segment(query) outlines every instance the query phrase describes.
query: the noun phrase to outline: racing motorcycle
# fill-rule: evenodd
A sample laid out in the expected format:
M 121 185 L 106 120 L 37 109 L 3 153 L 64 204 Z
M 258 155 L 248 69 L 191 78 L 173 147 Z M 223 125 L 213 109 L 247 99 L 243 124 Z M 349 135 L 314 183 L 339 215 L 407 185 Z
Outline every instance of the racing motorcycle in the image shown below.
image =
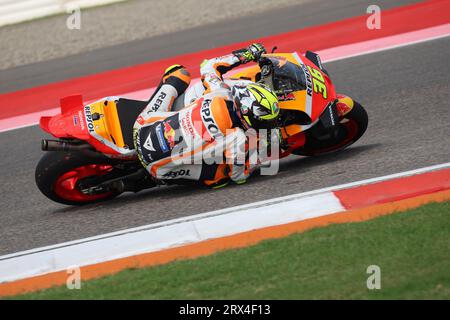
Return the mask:
M 149 102 L 116 97 L 108 97 L 85 105 L 80 94 L 60 99 L 61 114 L 50 117 L 40 117 L 40 127 L 58 139 L 42 139 L 42 150 L 46 152 L 38 163 L 35 174 L 36 183 L 41 192 L 51 200 L 68 205 L 81 205 L 113 198 L 124 192 L 136 192 L 156 186 L 160 183 L 150 176 L 140 163 L 133 148 L 133 125 L 137 117 Z M 236 81 L 248 80 L 263 83 L 273 89 L 279 98 L 280 112 L 280 125 L 282 137 L 280 159 L 289 155 L 316 156 L 344 149 L 358 140 L 365 133 L 368 123 L 367 113 L 361 105 L 348 96 L 336 93 L 334 86 L 318 55 L 308 50 L 304 56 L 294 53 L 276 53 L 263 54 L 257 64 L 239 70 L 224 80 L 231 85 Z M 195 105 L 205 90 L 200 81 L 187 89 L 174 103 L 172 110 L 178 110 Z M 173 183 L 174 179 L 165 182 Z

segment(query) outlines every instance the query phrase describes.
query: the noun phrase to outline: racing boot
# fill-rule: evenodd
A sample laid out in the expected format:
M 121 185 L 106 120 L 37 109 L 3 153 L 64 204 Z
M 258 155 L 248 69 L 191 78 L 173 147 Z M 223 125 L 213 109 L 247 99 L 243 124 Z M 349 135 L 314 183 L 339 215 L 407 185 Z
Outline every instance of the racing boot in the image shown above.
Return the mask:
M 216 168 L 212 170 L 213 175 L 210 180 L 206 179 L 203 179 L 202 182 L 204 186 L 210 188 L 215 189 L 219 189 L 224 187 L 227 186 L 230 180 L 229 173 L 229 166 L 225 164 L 219 164 Z
M 171 108 L 175 99 L 185 91 L 189 85 L 191 80 L 190 74 L 187 69 L 180 65 L 172 65 L 166 69 L 162 79 L 159 85 L 149 101 L 149 103 L 146 108 L 150 112 L 154 112 L 159 111 L 166 112 L 171 111 Z

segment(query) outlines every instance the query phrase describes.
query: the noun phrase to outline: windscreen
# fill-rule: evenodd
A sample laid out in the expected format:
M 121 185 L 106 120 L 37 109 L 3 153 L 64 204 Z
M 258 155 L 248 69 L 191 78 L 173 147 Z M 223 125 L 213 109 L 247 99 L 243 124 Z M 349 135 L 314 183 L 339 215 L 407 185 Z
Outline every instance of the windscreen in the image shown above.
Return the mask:
M 306 90 L 306 81 L 304 73 L 302 69 L 297 65 L 286 60 L 273 57 L 269 58 L 272 60 L 274 69 L 273 83 L 275 91 L 278 93 L 287 93 L 295 91 Z

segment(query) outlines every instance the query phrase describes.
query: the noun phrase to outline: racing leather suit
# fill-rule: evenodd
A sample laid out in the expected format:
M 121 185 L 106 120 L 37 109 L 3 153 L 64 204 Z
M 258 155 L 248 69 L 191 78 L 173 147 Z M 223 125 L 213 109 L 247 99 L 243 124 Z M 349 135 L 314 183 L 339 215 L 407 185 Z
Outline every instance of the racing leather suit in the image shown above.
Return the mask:
M 247 139 L 244 127 L 240 119 L 237 115 L 237 109 L 233 100 L 230 87 L 223 82 L 222 75 L 234 67 L 250 61 L 246 55 L 244 49 L 228 55 L 204 61 L 200 70 L 202 82 L 206 89 L 204 96 L 178 112 L 170 112 L 174 99 L 185 90 L 187 86 L 163 81 L 137 120 L 134 127 L 134 135 L 135 145 L 139 158 L 150 174 L 156 179 L 165 181 L 176 179 L 199 181 L 208 186 L 217 186 L 231 180 L 237 183 L 245 182 L 249 174 L 249 165 L 245 158 L 248 150 L 246 145 Z M 185 69 L 178 69 L 179 75 L 175 80 L 189 75 Z M 185 77 L 184 82 L 190 81 Z

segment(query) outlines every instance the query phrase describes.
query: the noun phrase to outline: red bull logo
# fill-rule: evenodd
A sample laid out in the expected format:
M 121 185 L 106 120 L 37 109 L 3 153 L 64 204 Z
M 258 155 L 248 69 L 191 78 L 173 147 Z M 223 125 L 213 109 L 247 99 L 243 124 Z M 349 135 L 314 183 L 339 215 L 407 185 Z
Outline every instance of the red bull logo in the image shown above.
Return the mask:
M 351 111 L 353 107 L 353 103 L 352 99 L 344 95 L 338 95 L 338 99 L 339 99 L 336 105 L 339 116 L 343 116 L 350 112 Z
M 170 146 L 170 148 L 173 148 L 175 145 L 175 131 L 172 127 L 169 122 L 164 122 L 164 136 L 168 142 Z

